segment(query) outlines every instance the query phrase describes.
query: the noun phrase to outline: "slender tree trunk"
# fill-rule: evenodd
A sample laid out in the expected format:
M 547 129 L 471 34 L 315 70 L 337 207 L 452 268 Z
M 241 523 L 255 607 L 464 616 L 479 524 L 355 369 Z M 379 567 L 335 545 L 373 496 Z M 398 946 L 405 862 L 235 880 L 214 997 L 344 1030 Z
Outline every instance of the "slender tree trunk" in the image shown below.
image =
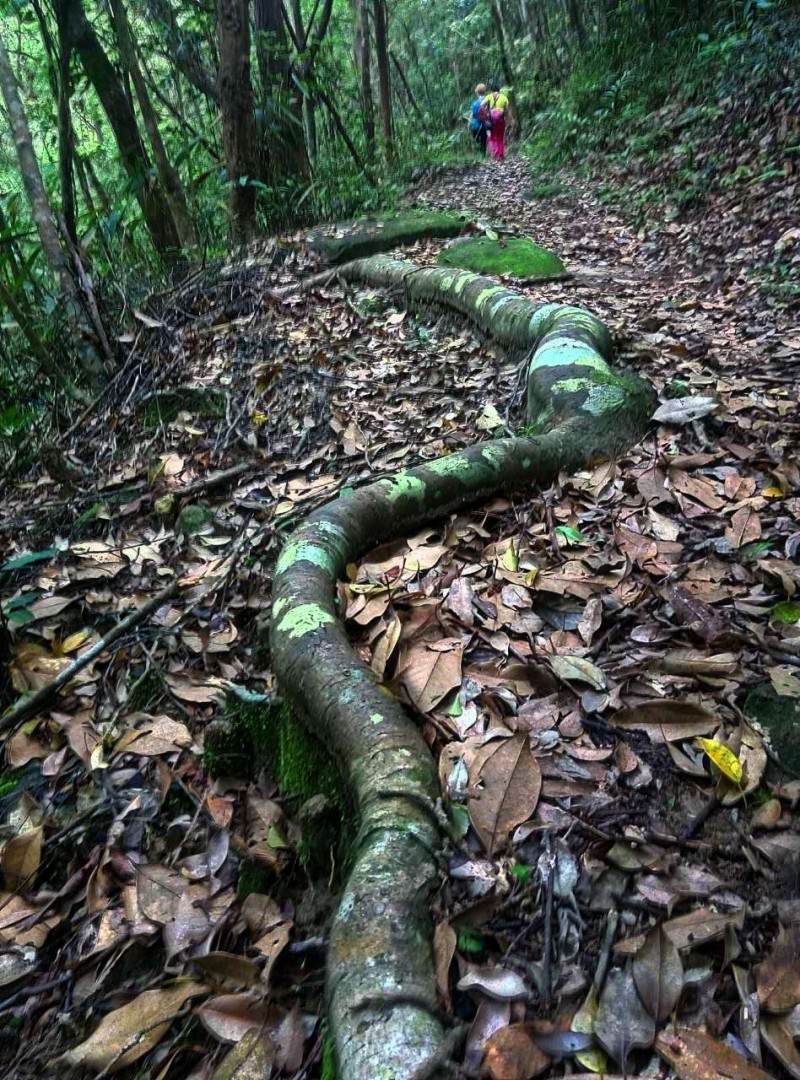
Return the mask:
M 160 23 L 164 29 L 170 58 L 191 85 L 213 104 L 219 106 L 219 95 L 217 74 L 213 67 L 206 66 L 205 56 L 211 55 L 211 51 L 205 48 L 205 43 L 199 34 L 186 32 L 179 26 L 169 0 L 148 0 L 146 5 L 149 16 Z
M 424 119 L 421 111 L 411 89 L 404 71 L 399 61 L 394 53 L 390 51 L 390 57 L 393 64 L 407 95 L 408 101 L 417 116 L 420 120 Z
M 20 171 L 44 255 L 51 270 L 58 280 L 62 293 L 69 295 L 74 292 L 75 287 L 68 268 L 68 259 L 61 247 L 51 207 L 44 185 L 36 156 L 30 131 L 9 57 L 1 36 L 0 38 L 0 85 L 11 125 Z
M 587 38 L 582 16 L 579 0 L 566 0 L 567 11 L 572 29 L 582 50 L 586 46 Z
M 139 132 L 133 107 L 117 72 L 109 60 L 83 8 L 83 0 L 59 0 L 72 47 L 79 54 L 84 70 L 98 97 L 114 132 L 122 163 L 141 208 L 145 223 L 155 248 L 163 258 L 169 259 L 181 245 L 164 193 L 158 185 L 151 182 L 149 161 Z
M 250 66 L 249 0 L 219 0 L 219 48 L 220 54 L 219 87 L 224 144 L 229 187 L 229 208 L 232 232 L 236 242 L 248 242 L 256 233 L 256 189 L 250 181 L 257 175 L 256 136 L 253 93 Z
M 72 87 L 70 68 L 71 50 L 65 28 L 59 18 L 58 23 L 58 121 L 59 143 L 59 165 L 63 215 L 67 231 L 74 243 L 78 245 L 76 215 L 74 169 L 75 139 L 70 106 Z
M 110 0 L 121 60 L 133 84 L 144 125 L 152 151 L 160 181 L 164 191 L 181 247 L 188 248 L 195 245 L 196 239 L 193 221 L 189 212 L 183 187 L 178 172 L 171 164 L 160 131 L 157 119 L 137 57 L 127 14 L 122 0 Z
M 394 138 L 391 87 L 391 77 L 389 60 L 387 14 L 385 0 L 373 0 L 373 10 L 374 14 L 376 55 L 378 70 L 381 118 L 386 159 L 391 162 L 394 158 Z
M 102 373 L 102 365 L 92 341 L 93 335 L 87 324 L 78 289 L 70 270 L 68 257 L 61 244 L 52 210 L 38 164 L 26 115 L 22 103 L 8 53 L 0 36 L 0 88 L 10 120 L 21 176 L 46 261 L 57 282 L 70 321 L 77 331 L 80 339 L 79 355 L 83 369 L 95 379 Z M 58 380 L 65 388 L 71 385 L 65 373 L 58 376 Z M 57 376 L 49 368 L 48 373 Z
M 355 43 L 355 60 L 360 72 L 360 98 L 367 158 L 371 163 L 375 158 L 375 121 L 371 74 L 371 40 L 368 5 L 368 0 L 356 0 Z
M 254 0 L 254 23 L 256 31 L 256 52 L 260 82 L 260 103 L 264 118 L 259 141 L 259 148 L 263 175 L 279 182 L 291 178 L 307 179 L 310 173 L 309 162 L 303 126 L 303 96 L 292 80 L 292 67 L 281 0 Z
M 514 84 L 514 75 L 509 52 L 499 0 L 490 0 L 490 10 L 500 53 L 503 78 L 507 84 Z

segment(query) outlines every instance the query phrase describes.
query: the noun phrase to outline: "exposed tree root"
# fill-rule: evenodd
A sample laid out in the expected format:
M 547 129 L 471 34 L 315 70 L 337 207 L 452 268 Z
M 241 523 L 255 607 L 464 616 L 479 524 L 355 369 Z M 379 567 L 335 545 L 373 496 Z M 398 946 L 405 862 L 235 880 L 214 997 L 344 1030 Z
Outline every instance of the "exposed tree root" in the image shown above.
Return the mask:
M 353 846 L 351 870 L 332 929 L 327 978 L 328 1011 L 340 1080 L 406 1080 L 435 1054 L 444 1034 L 437 1016 L 431 938 L 430 897 L 436 881 L 439 832 L 435 765 L 417 727 L 399 702 L 381 688 L 372 672 L 352 652 L 336 606 L 336 583 L 350 563 L 375 546 L 419 528 L 422 523 L 497 494 L 551 480 L 560 469 L 574 469 L 592 459 L 622 452 L 641 436 L 655 401 L 651 387 L 637 377 L 609 369 L 610 334 L 598 319 L 582 309 L 555 305 L 538 307 L 490 279 L 451 268 L 419 268 L 406 261 L 378 256 L 342 266 L 343 276 L 378 287 L 401 287 L 410 306 L 442 305 L 459 312 L 501 346 L 528 359 L 527 435 L 486 442 L 359 489 L 314 512 L 289 540 L 278 561 L 274 584 L 271 634 L 273 663 L 283 691 L 337 760 L 357 804 L 359 827 Z

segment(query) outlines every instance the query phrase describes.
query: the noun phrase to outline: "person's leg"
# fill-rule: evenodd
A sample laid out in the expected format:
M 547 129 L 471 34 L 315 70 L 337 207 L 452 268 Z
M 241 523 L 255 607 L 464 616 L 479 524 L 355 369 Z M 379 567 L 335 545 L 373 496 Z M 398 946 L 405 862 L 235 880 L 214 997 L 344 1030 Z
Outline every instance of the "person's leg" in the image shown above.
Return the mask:
M 479 149 L 482 156 L 485 156 L 487 151 L 487 146 L 488 130 L 482 125 L 478 133 L 478 139 Z

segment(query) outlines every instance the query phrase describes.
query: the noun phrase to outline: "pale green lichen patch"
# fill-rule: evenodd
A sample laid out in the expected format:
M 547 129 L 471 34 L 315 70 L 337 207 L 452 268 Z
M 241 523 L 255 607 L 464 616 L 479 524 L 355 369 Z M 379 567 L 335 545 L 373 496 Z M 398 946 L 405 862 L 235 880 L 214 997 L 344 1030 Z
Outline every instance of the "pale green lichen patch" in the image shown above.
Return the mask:
M 476 299 L 475 306 L 479 311 L 491 298 L 499 293 L 503 293 L 506 291 L 502 286 L 496 285 L 498 286 L 491 286 L 481 291 Z
M 562 393 L 573 393 L 581 391 L 591 391 L 593 387 L 591 380 L 587 378 L 566 378 L 553 383 L 551 389 L 551 393 L 555 394 Z
M 285 633 L 292 639 L 302 637 L 319 629 L 323 626 L 335 622 L 334 617 L 317 604 L 303 604 L 289 610 L 277 625 L 278 631 Z
M 540 337 L 545 331 L 551 321 L 558 312 L 564 309 L 565 306 L 557 303 L 552 303 L 543 305 L 536 310 L 531 317 L 529 327 L 529 333 L 534 338 Z
M 458 277 L 453 286 L 453 292 L 459 297 L 466 287 L 473 282 L 478 279 L 479 275 L 471 272 L 462 272 Z
M 277 618 L 290 602 L 287 597 L 281 597 L 275 601 L 272 607 L 272 617 Z
M 488 444 L 482 448 L 481 455 L 494 469 L 501 468 L 505 460 L 506 456 L 505 450 L 500 446 Z
M 469 461 L 463 456 L 459 454 L 455 454 L 440 458 L 430 463 L 427 467 L 429 471 L 440 477 L 448 477 L 463 476 L 469 469 Z
M 388 499 L 393 502 L 402 497 L 408 497 L 418 499 L 424 498 L 425 492 L 425 485 L 423 481 L 405 472 L 400 472 L 393 477 L 385 479 L 380 482 L 384 489 Z
M 382 722 L 384 718 L 380 713 L 374 713 L 370 715 L 370 721 L 374 726 Z
M 576 365 L 591 368 L 605 372 L 609 370 L 608 366 L 601 356 L 588 345 L 574 338 L 562 336 L 552 338 L 543 343 L 532 358 L 529 367 L 533 370 L 550 367 L 560 367 Z
M 276 573 L 283 573 L 296 562 L 301 561 L 309 562 L 333 574 L 334 570 L 333 561 L 329 552 L 321 546 L 302 541 L 290 541 L 283 549 L 276 563 Z
M 606 412 L 614 410 L 624 405 L 626 400 L 626 393 L 623 387 L 619 385 L 593 385 L 586 400 L 582 405 L 582 409 L 596 416 Z

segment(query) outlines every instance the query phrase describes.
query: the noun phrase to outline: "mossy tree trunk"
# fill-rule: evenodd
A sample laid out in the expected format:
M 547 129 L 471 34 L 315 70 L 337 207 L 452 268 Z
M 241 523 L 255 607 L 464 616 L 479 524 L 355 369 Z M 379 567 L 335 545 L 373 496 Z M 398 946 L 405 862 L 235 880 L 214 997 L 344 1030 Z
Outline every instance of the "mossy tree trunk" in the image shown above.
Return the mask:
M 437 881 L 438 836 L 436 767 L 418 729 L 400 703 L 383 691 L 370 669 L 353 654 L 336 607 L 336 583 L 350 563 L 375 546 L 418 529 L 425 522 L 500 493 L 551 481 L 560 469 L 573 469 L 593 458 L 620 452 L 641 436 L 655 400 L 651 388 L 636 376 L 616 374 L 606 363 L 611 341 L 603 323 L 582 309 L 554 305 L 538 308 L 493 280 L 458 269 L 421 267 L 381 255 L 345 265 L 342 274 L 373 286 L 403 287 L 409 306 L 441 305 L 462 314 L 499 344 L 528 360 L 528 422 L 536 434 L 485 442 L 354 491 L 312 514 L 291 538 L 279 557 L 274 583 L 271 634 L 273 662 L 282 690 L 337 760 L 358 805 L 359 828 L 353 844 L 352 867 L 332 928 L 327 976 L 328 1009 L 340 1080 L 405 1080 L 437 1050 L 442 1034 L 435 1007 L 430 896 Z

